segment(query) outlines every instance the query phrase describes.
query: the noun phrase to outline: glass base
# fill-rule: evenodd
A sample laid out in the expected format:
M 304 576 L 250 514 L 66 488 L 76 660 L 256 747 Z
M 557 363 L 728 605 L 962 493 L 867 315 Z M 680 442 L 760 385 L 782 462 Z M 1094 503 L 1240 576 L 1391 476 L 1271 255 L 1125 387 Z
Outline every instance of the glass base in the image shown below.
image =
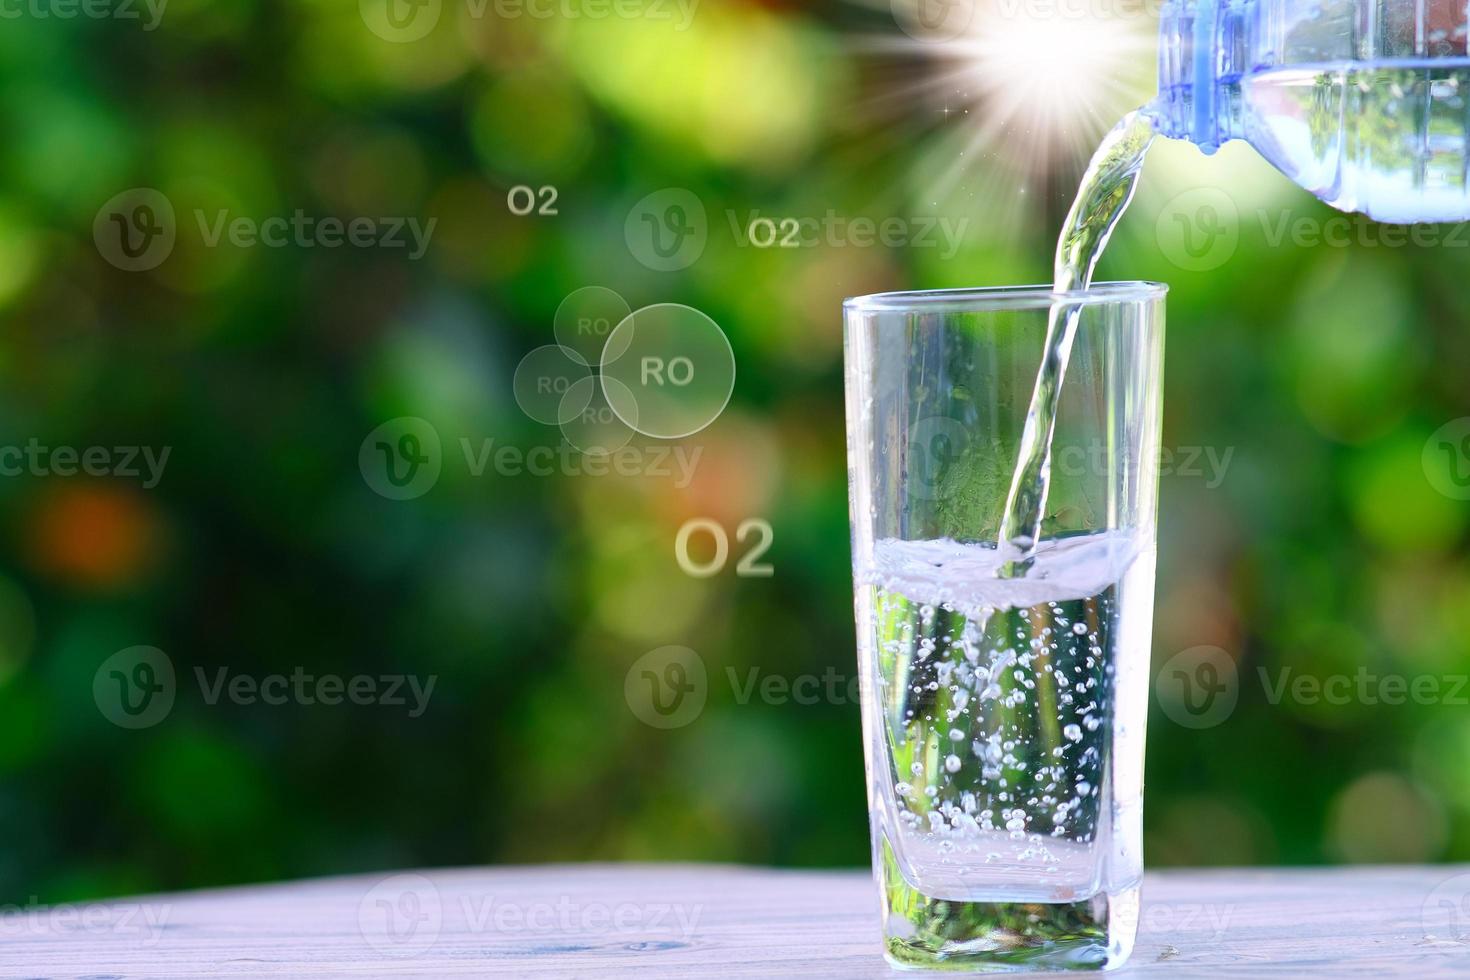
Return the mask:
M 884 861 L 878 879 L 882 894 L 886 957 L 897 968 L 970 972 L 1008 972 L 1111 969 L 1120 966 L 1132 950 L 1139 916 L 1139 889 L 1135 887 L 1111 894 L 1101 893 L 1082 901 L 1065 903 L 1025 902 L 968 902 L 928 897 L 911 887 L 891 861 Z

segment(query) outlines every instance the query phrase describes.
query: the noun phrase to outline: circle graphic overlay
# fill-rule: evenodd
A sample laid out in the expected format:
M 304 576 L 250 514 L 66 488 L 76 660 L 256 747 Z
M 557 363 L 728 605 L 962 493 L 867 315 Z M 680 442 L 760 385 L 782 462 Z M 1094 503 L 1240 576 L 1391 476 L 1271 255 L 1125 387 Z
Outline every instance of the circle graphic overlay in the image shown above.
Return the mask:
M 633 312 L 614 329 L 605 349 L 601 372 L 609 405 L 623 422 L 641 434 L 662 439 L 682 438 L 701 431 L 721 415 L 733 392 L 736 370 L 734 352 L 724 332 L 709 316 L 693 308 L 678 304 L 657 304 Z
M 563 435 L 572 446 L 587 455 L 606 455 L 621 449 L 632 439 L 634 432 L 612 409 L 605 394 L 606 384 L 621 387 L 620 382 L 603 379 L 603 384 L 598 384 L 598 379 L 590 377 L 579 381 L 567 392 L 563 407 L 578 406 L 572 411 L 563 410 L 560 426 Z
M 586 364 L 578 362 L 571 352 L 562 346 L 553 344 L 534 349 L 524 357 L 517 367 L 513 379 L 513 390 L 517 404 L 529 418 L 546 425 L 557 425 L 566 417 L 575 417 L 589 404 L 593 388 L 578 383 L 592 380 L 592 371 Z M 567 398 L 574 391 L 580 392 L 581 402 Z
M 631 312 L 631 308 L 625 299 L 612 289 L 600 286 L 587 286 L 574 291 L 565 298 L 559 306 L 554 316 L 554 334 L 558 343 L 574 357 L 586 365 L 598 364 L 609 335 Z

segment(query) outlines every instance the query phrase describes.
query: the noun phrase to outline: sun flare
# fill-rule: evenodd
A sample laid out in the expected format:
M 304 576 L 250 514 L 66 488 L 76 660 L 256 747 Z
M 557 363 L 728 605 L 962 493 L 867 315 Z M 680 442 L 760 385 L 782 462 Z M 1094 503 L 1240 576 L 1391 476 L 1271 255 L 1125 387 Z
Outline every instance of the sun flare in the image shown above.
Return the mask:
M 1099 119 L 1119 87 L 1118 79 L 1132 76 L 1140 54 L 1150 47 L 1127 22 L 1114 19 L 1051 16 L 1044 18 L 1018 11 L 1010 16 L 1000 12 L 977 17 L 970 36 L 956 42 L 969 63 L 969 74 L 986 111 L 1011 121 L 1027 123 L 1037 135 L 1058 139 L 1066 137 L 1073 128 L 1094 123 L 1111 125 Z

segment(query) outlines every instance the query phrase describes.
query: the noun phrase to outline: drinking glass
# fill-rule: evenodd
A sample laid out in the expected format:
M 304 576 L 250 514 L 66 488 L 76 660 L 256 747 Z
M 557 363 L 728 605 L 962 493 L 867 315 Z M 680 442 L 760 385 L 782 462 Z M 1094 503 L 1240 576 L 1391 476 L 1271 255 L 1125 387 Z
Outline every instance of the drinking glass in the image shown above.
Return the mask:
M 1060 295 L 1042 286 L 888 294 L 849 299 L 844 305 L 847 427 L 856 614 L 872 848 L 887 955 L 898 966 L 979 971 L 1111 967 L 1123 962 L 1134 942 L 1139 908 L 1143 755 L 1153 595 L 1165 286 L 1128 281 Z M 1059 398 L 1042 535 L 1022 573 L 997 558 L 996 540 L 1041 357 L 1049 310 L 1081 311 Z

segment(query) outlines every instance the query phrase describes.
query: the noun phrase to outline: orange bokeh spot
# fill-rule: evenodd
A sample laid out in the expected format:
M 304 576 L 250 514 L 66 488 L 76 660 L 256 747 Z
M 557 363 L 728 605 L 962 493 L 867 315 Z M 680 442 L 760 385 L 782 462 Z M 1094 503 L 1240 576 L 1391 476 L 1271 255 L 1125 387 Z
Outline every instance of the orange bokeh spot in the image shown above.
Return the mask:
M 133 491 L 92 486 L 73 486 L 46 495 L 30 529 L 30 551 L 34 565 L 43 573 L 77 587 L 111 589 L 134 582 L 151 563 L 157 549 L 160 525 L 153 510 Z

